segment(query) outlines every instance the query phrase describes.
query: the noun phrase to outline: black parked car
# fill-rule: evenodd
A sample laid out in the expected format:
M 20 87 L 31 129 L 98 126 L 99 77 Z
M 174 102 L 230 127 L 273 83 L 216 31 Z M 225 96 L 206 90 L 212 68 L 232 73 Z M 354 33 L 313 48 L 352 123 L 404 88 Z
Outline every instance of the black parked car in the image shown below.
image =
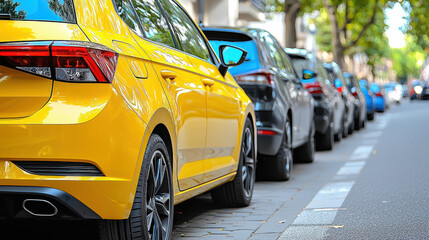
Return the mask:
M 348 88 L 356 99 L 355 102 L 355 110 L 354 117 L 355 121 L 354 125 L 356 131 L 364 127 L 366 123 L 367 119 L 367 106 L 364 93 L 362 91 L 360 87 L 360 85 L 357 79 L 353 74 L 345 72 L 344 75 L 346 82 Z
M 273 36 L 264 30 L 248 28 L 235 29 L 229 28 L 202 28 L 215 51 L 219 52 L 219 47 L 223 45 L 231 45 L 242 49 L 248 52 L 247 58 L 242 65 L 232 68 L 229 71 L 252 100 L 255 107 L 258 135 L 258 174 L 277 180 L 286 180 L 290 178 L 293 160 L 304 162 L 312 162 L 314 158 L 314 124 L 313 120 L 314 102 L 307 90 L 303 87 L 292 66 L 290 59 Z
M 340 93 L 332 86 L 328 79 L 329 78 L 328 74 L 321 61 L 317 59 L 315 55 L 305 50 L 297 49 L 285 49 L 291 58 L 295 69 L 300 75 L 301 80 L 303 84 L 309 91 L 315 100 L 316 137 L 316 146 L 318 150 L 332 150 L 335 138 L 339 139 L 339 135 L 342 135 L 345 105 Z
M 333 62 L 331 63 L 325 63 L 324 66 L 328 72 L 330 77 L 330 82 L 338 91 L 342 96 L 345 105 L 343 132 L 342 137 L 347 137 L 347 135 L 352 133 L 354 129 L 354 121 L 355 103 L 354 105 L 355 98 L 346 86 L 347 85 L 342 71 L 338 64 Z

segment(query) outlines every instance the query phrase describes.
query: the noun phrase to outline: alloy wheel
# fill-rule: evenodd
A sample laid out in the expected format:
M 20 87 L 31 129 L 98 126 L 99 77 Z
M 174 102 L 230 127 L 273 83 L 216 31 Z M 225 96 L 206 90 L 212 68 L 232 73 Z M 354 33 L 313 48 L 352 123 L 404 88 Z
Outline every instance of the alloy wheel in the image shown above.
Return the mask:
M 286 134 L 285 139 L 286 137 L 285 155 L 286 165 L 285 165 L 287 176 L 288 174 L 288 178 L 290 177 L 292 168 L 293 161 L 292 156 L 292 137 L 291 139 L 292 133 L 291 126 L 289 120 L 288 120 L 286 124 Z
M 244 134 L 243 142 L 242 147 L 242 153 L 241 155 L 243 159 L 242 172 L 242 180 L 246 196 L 250 196 L 252 193 L 254 185 L 255 173 L 255 152 L 254 148 L 252 132 L 250 128 L 246 128 Z
M 170 199 L 171 188 L 170 183 L 170 176 L 165 157 L 161 151 L 157 150 L 153 154 L 150 161 L 149 173 L 147 178 L 146 211 L 147 227 L 150 239 L 165 239 L 169 237 L 167 235 L 171 219 L 170 214 L 171 216 L 170 201 L 173 199 Z

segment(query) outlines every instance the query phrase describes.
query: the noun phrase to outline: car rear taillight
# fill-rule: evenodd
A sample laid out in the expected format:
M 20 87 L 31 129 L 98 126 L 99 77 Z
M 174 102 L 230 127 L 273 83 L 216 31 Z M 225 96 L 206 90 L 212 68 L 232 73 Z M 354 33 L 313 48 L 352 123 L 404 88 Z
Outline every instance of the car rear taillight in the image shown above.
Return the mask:
M 323 93 L 323 90 L 319 82 L 315 82 L 311 83 L 305 83 L 303 84 L 306 89 L 308 90 L 310 94 L 319 94 Z
M 268 71 L 257 71 L 259 72 L 248 73 L 250 74 L 236 75 L 235 77 L 236 81 L 240 83 L 257 84 L 269 84 L 269 85 L 273 84 L 273 75 Z
M 342 93 L 343 91 L 343 86 L 339 87 L 337 89 L 339 93 Z
M 112 50 L 105 47 L 99 44 L 83 42 L 63 41 L 45 41 L 41 42 L 18 42 L 14 43 L 0 44 L 0 64 L 22 70 L 31 73 L 61 81 L 74 82 L 110 82 L 113 80 L 118 58 L 118 54 Z
M 277 132 L 270 130 L 259 130 L 257 131 L 258 135 L 277 135 Z
M 376 95 L 376 97 L 383 97 L 382 93 L 381 92 L 377 92 Z

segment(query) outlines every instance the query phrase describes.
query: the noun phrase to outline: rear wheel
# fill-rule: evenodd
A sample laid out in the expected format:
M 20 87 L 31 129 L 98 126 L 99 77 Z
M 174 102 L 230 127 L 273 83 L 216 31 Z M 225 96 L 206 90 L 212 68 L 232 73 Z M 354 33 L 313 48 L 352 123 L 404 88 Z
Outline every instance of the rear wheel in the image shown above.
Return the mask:
M 316 149 L 319 150 L 331 150 L 333 149 L 334 141 L 334 124 L 332 120 L 331 118 L 331 120 L 327 130 L 325 134 L 316 134 Z
M 292 141 L 292 127 L 290 123 L 290 119 L 288 118 L 286 123 L 284 136 L 278 153 L 274 156 L 261 156 L 261 160 L 260 163 L 258 172 L 261 176 L 262 179 L 275 180 L 282 181 L 286 181 L 290 179 L 293 166 Z
M 350 135 L 354 132 L 355 128 L 356 121 L 354 119 L 350 125 L 349 124 L 348 131 L 349 136 Z
M 160 136 L 154 134 L 150 137 L 144 157 L 138 183 L 133 205 L 129 218 L 125 220 L 102 220 L 100 224 L 100 239 L 105 240 L 114 240 L 118 239 L 129 240 L 158 239 L 170 239 L 172 231 L 174 211 L 173 210 L 173 195 L 172 174 L 168 150 L 164 142 Z
M 358 112 L 354 122 L 354 130 L 358 131 L 358 129 L 359 131 L 361 127 L 360 114 L 360 110 L 358 110 Z M 349 131 L 350 134 L 350 130 L 353 132 L 353 129 L 350 129 Z
M 315 135 L 315 123 L 313 119 L 312 124 L 310 130 L 308 142 L 299 148 L 295 150 L 294 154 L 295 154 L 294 158 L 295 162 L 306 163 L 311 163 L 314 161 L 315 149 L 315 139 L 314 141 Z
M 342 130 L 343 132 L 342 128 L 339 132 L 334 135 L 334 141 L 339 142 L 342 140 L 343 136 L 342 135 Z
M 237 174 L 232 182 L 229 182 L 212 190 L 211 194 L 214 204 L 229 207 L 241 207 L 248 206 L 251 202 L 255 180 L 256 172 L 256 164 L 255 160 L 256 152 L 254 142 L 254 134 L 252 124 L 249 118 L 247 119 L 245 125 L 242 140 L 240 158 Z
M 348 134 L 347 118 L 348 114 L 346 113 L 343 120 L 343 127 L 342 136 L 343 138 L 347 138 Z
M 371 121 L 374 120 L 375 115 L 374 111 L 373 113 L 369 113 L 367 116 L 367 119 Z

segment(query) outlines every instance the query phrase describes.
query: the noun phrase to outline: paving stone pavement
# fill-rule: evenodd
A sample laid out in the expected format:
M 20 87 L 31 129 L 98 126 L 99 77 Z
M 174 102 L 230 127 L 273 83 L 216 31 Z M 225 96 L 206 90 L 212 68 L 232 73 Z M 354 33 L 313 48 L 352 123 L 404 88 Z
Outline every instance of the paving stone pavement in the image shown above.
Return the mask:
M 176 206 L 175 215 L 175 222 L 173 232 L 173 238 L 176 239 L 184 237 L 203 239 L 223 239 L 227 238 L 240 239 L 247 239 L 252 237 L 252 239 L 276 239 L 287 226 L 282 227 L 283 221 L 274 222 L 270 221 L 274 213 L 280 209 L 284 205 L 287 200 L 292 198 L 300 189 L 294 188 L 280 188 L 284 191 L 278 191 L 280 182 L 258 182 L 255 187 L 255 192 L 259 193 L 255 196 L 250 206 L 245 208 L 217 208 L 213 205 L 209 194 L 204 194 L 196 198 L 190 200 L 180 205 Z M 195 212 L 196 217 L 190 216 L 182 217 L 184 211 Z M 258 234 L 254 234 L 259 230 Z
M 296 165 L 294 178 L 289 182 L 258 181 L 255 185 L 254 195 L 250 206 L 243 208 L 217 208 L 213 204 L 209 193 L 206 193 L 175 206 L 175 216 L 173 230 L 173 239 L 193 238 L 196 239 L 240 239 L 263 240 L 277 239 L 288 226 L 292 222 L 314 195 L 323 185 L 324 180 L 317 181 L 322 176 L 333 174 L 339 169 L 335 167 L 319 165 L 317 162 L 310 165 Z M 317 171 L 311 170 L 308 168 L 317 169 Z

